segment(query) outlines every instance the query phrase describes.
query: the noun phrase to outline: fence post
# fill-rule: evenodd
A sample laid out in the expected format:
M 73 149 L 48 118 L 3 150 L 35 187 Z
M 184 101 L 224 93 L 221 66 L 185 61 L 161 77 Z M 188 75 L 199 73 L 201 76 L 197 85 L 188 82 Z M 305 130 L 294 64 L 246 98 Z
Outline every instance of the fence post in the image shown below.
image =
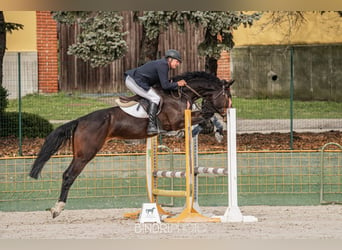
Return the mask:
M 294 75 L 293 58 L 293 54 L 294 50 L 293 47 L 291 47 L 290 52 L 290 89 L 290 148 L 292 151 L 293 147 L 293 107 L 294 83 Z
M 19 151 L 19 156 L 22 156 L 22 108 L 21 89 L 21 54 L 22 53 L 18 52 L 18 110 L 18 127 Z

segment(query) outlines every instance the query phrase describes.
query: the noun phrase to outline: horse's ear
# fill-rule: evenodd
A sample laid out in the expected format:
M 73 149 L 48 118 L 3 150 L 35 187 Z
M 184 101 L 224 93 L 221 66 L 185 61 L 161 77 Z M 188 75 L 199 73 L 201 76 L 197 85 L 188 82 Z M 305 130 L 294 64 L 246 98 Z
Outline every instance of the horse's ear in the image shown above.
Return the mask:
M 236 80 L 232 79 L 228 82 L 229 84 L 229 88 L 232 84 L 233 86 L 233 84 L 235 81 Z
M 228 81 L 224 80 L 224 84 L 226 88 L 229 88 L 235 81 L 236 80 L 232 79 Z

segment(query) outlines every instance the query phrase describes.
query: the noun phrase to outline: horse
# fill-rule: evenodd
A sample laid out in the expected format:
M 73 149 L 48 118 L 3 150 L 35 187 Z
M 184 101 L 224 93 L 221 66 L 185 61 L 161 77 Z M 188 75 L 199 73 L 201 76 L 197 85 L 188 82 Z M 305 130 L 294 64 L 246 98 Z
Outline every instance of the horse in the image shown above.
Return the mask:
M 145 111 L 146 117 L 135 117 L 122 107 L 118 106 L 114 106 L 109 108 L 98 110 L 64 124 L 52 131 L 46 138 L 32 166 L 29 176 L 35 179 L 39 176 L 46 162 L 63 146 L 70 141 L 73 153 L 73 158 L 69 166 L 64 172 L 62 176 L 62 184 L 59 198 L 54 207 L 50 209 L 53 218 L 57 217 L 65 207 L 69 191 L 75 180 L 86 166 L 96 155 L 100 150 L 106 141 L 114 138 L 119 139 L 144 139 L 149 137 L 146 132 L 148 123 L 147 114 Z M 235 80 L 226 81 L 206 72 L 196 71 L 194 72 L 188 72 L 173 78 L 174 82 L 183 79 L 187 82 L 187 85 L 172 91 L 164 91 L 156 86 L 155 88 L 163 101 L 160 105 L 161 109 L 157 116 L 164 130 L 169 131 L 176 131 L 184 128 L 184 110 L 190 108 L 195 101 L 201 98 L 217 112 L 224 116 L 226 109 L 232 107 L 232 100 L 230 91 L 230 87 Z M 201 111 L 192 111 L 192 124 L 195 125 L 203 121 Z

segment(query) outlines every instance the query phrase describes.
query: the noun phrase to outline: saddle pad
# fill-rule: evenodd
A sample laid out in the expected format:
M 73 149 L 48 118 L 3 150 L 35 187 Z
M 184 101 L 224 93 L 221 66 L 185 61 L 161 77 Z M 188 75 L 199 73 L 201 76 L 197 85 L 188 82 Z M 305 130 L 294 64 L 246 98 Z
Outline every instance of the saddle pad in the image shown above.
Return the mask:
M 139 118 L 148 118 L 148 114 L 147 113 L 142 107 L 139 103 L 135 103 L 137 104 L 127 107 L 119 106 L 121 110 L 122 110 L 128 114 L 134 117 Z

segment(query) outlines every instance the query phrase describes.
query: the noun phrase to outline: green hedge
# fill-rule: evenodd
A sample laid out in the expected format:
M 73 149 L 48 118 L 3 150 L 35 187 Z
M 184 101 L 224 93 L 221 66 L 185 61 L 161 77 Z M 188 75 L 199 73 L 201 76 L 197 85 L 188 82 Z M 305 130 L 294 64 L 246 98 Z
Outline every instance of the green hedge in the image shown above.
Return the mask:
M 38 115 L 23 112 L 21 118 L 22 116 L 22 136 L 29 138 L 34 138 L 38 137 L 43 138 L 47 136 L 53 129 L 53 127 L 51 123 Z M 17 112 L 5 112 L 0 114 L 0 137 L 14 136 L 18 137 L 19 133 L 19 116 Z
M 7 100 L 8 93 L 6 89 L 2 86 L 0 84 L 0 114 L 3 113 L 8 105 L 8 98 Z

